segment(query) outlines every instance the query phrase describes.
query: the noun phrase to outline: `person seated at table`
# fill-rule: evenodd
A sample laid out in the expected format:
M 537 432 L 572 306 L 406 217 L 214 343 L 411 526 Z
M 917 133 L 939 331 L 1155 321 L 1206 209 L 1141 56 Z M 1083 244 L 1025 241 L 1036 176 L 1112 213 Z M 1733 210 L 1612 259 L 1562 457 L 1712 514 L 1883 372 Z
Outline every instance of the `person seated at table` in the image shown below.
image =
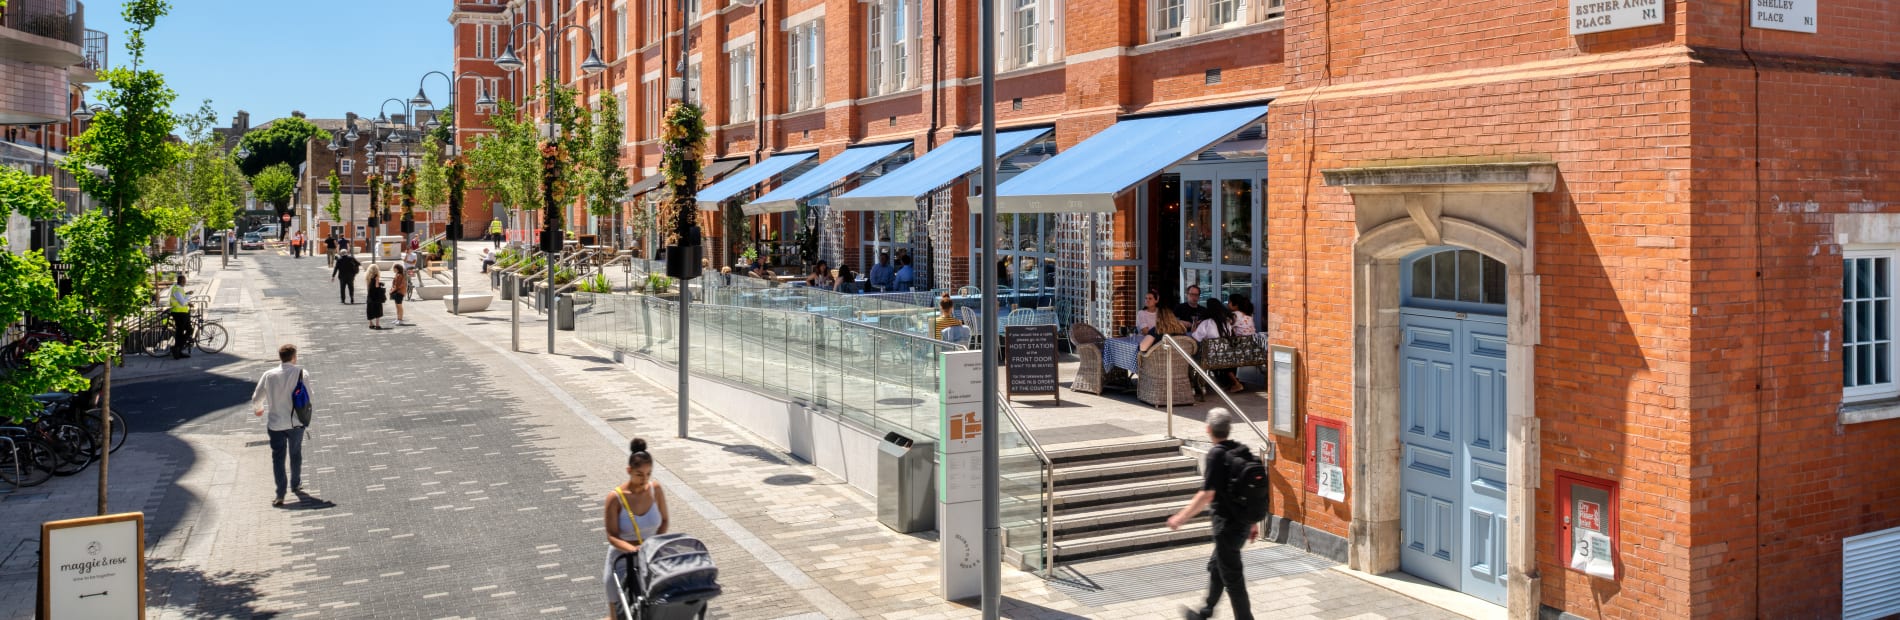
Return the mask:
M 940 314 L 933 319 L 933 333 L 936 338 L 942 339 L 945 330 L 951 327 L 964 326 L 963 322 L 954 316 L 954 304 L 948 292 L 941 294 L 939 302 Z
M 1202 309 L 1195 321 L 1195 326 L 1190 335 L 1199 343 L 1209 340 L 1233 335 L 1232 326 L 1235 315 L 1215 300 L 1211 300 L 1202 305 Z M 1237 372 L 1232 369 L 1218 369 L 1209 373 L 1230 392 L 1239 392 L 1243 388 L 1237 378 Z M 1200 395 L 1203 388 L 1200 382 L 1193 382 L 1196 395 Z
M 732 285 L 732 268 L 729 266 L 722 266 L 720 269 L 720 285 Z
M 1254 336 L 1256 333 L 1254 311 L 1254 306 L 1245 294 L 1234 293 L 1229 296 L 1227 304 L 1228 309 L 1233 315 L 1232 333 L 1237 336 Z
M 818 266 L 814 267 L 805 282 L 807 286 L 821 289 L 830 290 L 834 288 L 835 280 L 828 267 L 825 263 L 821 261 Z
M 912 267 L 912 258 L 906 254 L 897 259 L 899 266 L 894 275 L 894 290 L 901 292 L 907 292 L 912 289 L 915 273 Z
M 1006 256 L 1000 259 L 997 268 L 997 288 L 1006 288 L 1012 286 L 1013 276 L 1013 271 L 1011 267 L 1011 258 Z
M 1159 338 L 1164 336 L 1183 335 L 1188 334 L 1188 326 L 1176 317 L 1172 309 L 1165 307 L 1160 307 L 1157 312 L 1156 325 L 1144 333 L 1137 350 L 1144 353 L 1157 344 Z
M 858 292 L 857 274 L 851 268 L 849 264 L 844 264 L 837 270 L 836 281 L 836 288 L 837 292 L 849 294 Z
M 890 255 L 888 250 L 881 250 L 874 265 L 870 270 L 868 283 L 872 291 L 881 292 L 890 290 L 893 284 L 894 270 L 890 263 Z
M 1135 333 L 1144 334 L 1156 324 L 1157 314 L 1160 304 L 1160 298 L 1157 289 L 1151 287 L 1144 295 L 1143 309 L 1139 310 L 1136 314 Z

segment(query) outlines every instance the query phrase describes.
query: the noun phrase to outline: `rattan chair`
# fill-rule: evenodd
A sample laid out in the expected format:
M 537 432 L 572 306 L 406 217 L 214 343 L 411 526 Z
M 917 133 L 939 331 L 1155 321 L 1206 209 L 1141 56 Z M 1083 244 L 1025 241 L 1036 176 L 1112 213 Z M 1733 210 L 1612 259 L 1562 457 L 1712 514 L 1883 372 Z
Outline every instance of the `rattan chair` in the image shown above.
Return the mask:
M 1071 386 L 1072 391 L 1101 394 L 1104 377 L 1102 341 L 1103 337 L 1099 331 L 1085 323 L 1073 324 L 1069 337 L 1075 353 L 1079 359 L 1079 365 Z
M 1168 405 L 1169 382 L 1173 384 L 1173 405 L 1192 405 L 1195 401 L 1192 371 L 1186 359 L 1175 359 L 1170 366 L 1168 358 L 1173 357 L 1176 353 L 1158 342 L 1140 355 L 1140 372 L 1137 381 L 1137 398 L 1143 402 L 1156 406 Z M 1169 336 L 1191 357 L 1198 345 L 1191 337 L 1184 335 Z

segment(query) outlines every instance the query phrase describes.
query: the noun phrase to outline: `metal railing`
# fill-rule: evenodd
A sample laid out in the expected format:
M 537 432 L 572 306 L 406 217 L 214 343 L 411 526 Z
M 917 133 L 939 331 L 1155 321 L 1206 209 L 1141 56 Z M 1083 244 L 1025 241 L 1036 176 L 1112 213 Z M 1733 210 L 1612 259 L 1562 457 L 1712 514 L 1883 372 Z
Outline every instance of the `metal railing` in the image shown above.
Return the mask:
M 1168 359 L 1168 376 L 1172 377 L 1175 358 L 1179 358 L 1208 386 L 1210 391 L 1218 396 L 1232 414 L 1238 417 L 1264 441 L 1262 458 L 1270 462 L 1274 457 L 1273 450 L 1275 445 L 1271 438 L 1255 424 L 1227 394 L 1217 381 L 1196 363 L 1189 354 L 1176 343 L 1171 336 L 1156 339 L 1174 353 Z M 1174 381 L 1166 381 L 1167 387 L 1167 436 L 1173 438 L 1174 400 L 1173 391 Z
M 83 14 L 83 6 L 69 0 L 11 0 L 0 13 L 0 26 L 81 46 L 85 44 L 85 32 Z
M 85 57 L 83 64 L 89 69 L 95 72 L 108 68 L 109 53 L 110 47 L 108 34 L 100 30 L 85 29 L 84 34 L 84 41 L 82 45 L 82 52 Z

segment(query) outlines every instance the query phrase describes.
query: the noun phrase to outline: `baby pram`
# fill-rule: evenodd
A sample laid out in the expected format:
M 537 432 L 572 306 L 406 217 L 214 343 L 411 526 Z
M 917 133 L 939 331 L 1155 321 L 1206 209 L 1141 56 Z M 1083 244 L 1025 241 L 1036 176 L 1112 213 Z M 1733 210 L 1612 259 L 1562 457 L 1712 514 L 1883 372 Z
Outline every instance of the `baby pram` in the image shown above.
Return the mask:
M 665 620 L 703 618 L 710 600 L 722 593 L 717 581 L 718 570 L 704 544 L 696 538 L 683 534 L 666 534 L 649 538 L 642 546 L 639 553 L 620 556 L 614 577 L 618 586 L 619 603 L 622 620 Z

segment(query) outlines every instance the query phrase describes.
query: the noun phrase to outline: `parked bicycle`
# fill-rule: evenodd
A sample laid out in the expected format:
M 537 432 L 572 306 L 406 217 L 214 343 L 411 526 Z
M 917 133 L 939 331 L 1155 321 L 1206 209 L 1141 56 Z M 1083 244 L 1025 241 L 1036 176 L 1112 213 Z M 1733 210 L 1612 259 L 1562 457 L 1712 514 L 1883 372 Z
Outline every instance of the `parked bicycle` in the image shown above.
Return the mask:
M 187 351 L 194 347 L 202 352 L 213 354 L 220 353 L 229 343 L 229 334 L 219 320 L 206 318 L 198 302 L 201 298 L 194 298 L 192 317 L 192 341 L 186 347 Z M 160 311 L 158 319 L 143 327 L 146 337 L 141 338 L 142 350 L 148 355 L 154 357 L 162 357 L 169 354 L 176 333 L 166 314 Z

